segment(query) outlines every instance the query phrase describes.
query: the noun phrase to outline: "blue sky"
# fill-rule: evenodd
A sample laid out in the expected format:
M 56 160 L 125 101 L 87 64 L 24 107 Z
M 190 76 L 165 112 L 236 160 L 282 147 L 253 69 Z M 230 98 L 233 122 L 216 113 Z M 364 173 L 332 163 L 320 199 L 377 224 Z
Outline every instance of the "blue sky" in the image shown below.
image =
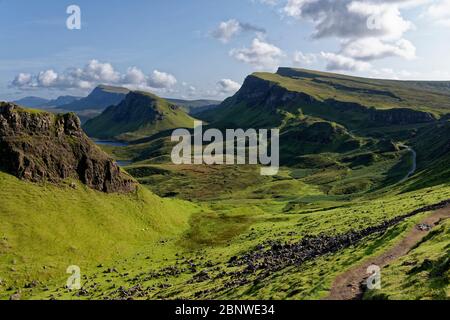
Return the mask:
M 174 97 L 222 99 L 234 93 L 248 74 L 257 71 L 274 71 L 279 66 L 292 66 L 334 71 L 371 77 L 403 79 L 450 79 L 450 0 L 189 0 L 118 0 L 74 1 L 51 0 L 34 1 L 24 0 L 0 0 L 0 100 L 10 100 L 31 95 L 46 97 L 54 97 L 67 94 L 85 95 L 98 83 L 107 83 L 154 91 L 158 95 Z M 70 30 L 66 28 L 67 7 L 74 4 L 81 8 L 81 30 Z M 365 22 L 373 18 L 373 28 Z

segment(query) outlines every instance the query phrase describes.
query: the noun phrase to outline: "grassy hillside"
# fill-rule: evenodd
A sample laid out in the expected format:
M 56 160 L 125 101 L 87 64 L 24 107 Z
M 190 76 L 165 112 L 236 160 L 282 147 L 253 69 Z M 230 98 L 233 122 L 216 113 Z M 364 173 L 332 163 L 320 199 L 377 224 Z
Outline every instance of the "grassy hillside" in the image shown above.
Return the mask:
M 382 274 L 382 289 L 366 293 L 366 299 L 387 299 L 398 300 L 437 299 L 444 300 L 450 298 L 450 220 L 446 220 L 435 230 L 405 256 L 387 267 Z
M 173 145 L 170 141 L 170 130 L 180 127 L 192 128 L 193 120 L 184 110 L 161 98 L 142 92 L 132 92 L 119 105 L 110 107 L 100 116 L 85 125 L 89 135 L 102 139 L 130 140 L 127 146 L 100 146 L 117 160 L 129 160 L 133 162 L 125 170 L 140 183 L 137 193 L 129 195 L 104 195 L 77 184 L 74 190 L 68 180 L 62 185 L 39 185 L 22 182 L 6 174 L 0 176 L 0 228 L 0 298 L 19 292 L 23 298 L 98 299 L 321 299 L 326 297 L 336 277 L 355 266 L 368 261 L 395 246 L 432 211 L 428 206 L 450 198 L 449 167 L 450 156 L 448 111 L 450 106 L 447 82 L 404 82 L 360 78 L 295 69 L 281 69 L 275 74 L 258 73 L 248 77 L 241 90 L 215 110 L 203 113 L 199 116 L 219 128 L 281 128 L 280 153 L 282 165 L 276 176 L 261 176 L 258 165 L 173 165 L 168 157 Z M 367 299 L 389 299 L 448 298 L 448 221 L 445 221 L 404 257 L 383 269 L 383 290 L 366 294 Z M 67 265 L 82 266 L 82 291 L 70 291 L 64 288 Z M 330 241 L 335 250 L 321 251 Z M 424 208 L 408 218 L 401 218 L 420 208 Z
M 257 185 L 235 185 L 234 192 L 222 192 L 219 198 L 205 197 L 202 211 L 190 216 L 187 228 L 179 228 L 184 233 L 168 233 L 163 235 L 157 243 L 150 241 L 134 248 L 118 258 L 100 260 L 102 266 L 83 268 L 83 290 L 71 292 L 62 287 L 66 277 L 63 273 L 35 287 L 22 289 L 23 296 L 64 299 L 148 299 L 224 299 L 317 299 L 325 297 L 334 278 L 351 266 L 382 252 L 394 244 L 427 213 L 421 214 L 382 233 L 369 237 L 356 245 L 332 254 L 321 256 L 300 265 L 288 265 L 261 278 L 258 273 L 246 272 L 247 265 L 233 266 L 228 263 L 232 257 L 252 252 L 255 248 L 276 243 L 294 243 L 306 237 L 323 234 L 336 235 L 377 225 L 381 222 L 409 212 L 414 209 L 450 198 L 450 188 L 443 186 L 402 194 L 399 190 L 374 196 L 364 196 L 353 199 L 329 196 L 297 179 L 289 178 L 281 179 L 288 173 L 283 171 L 281 176 L 274 181 L 265 178 Z M 304 205 L 294 210 L 284 210 L 287 199 L 302 199 Z M 243 170 L 238 176 L 245 175 L 250 182 L 251 170 Z M 223 174 L 232 177 L 233 170 L 227 170 Z M 402 293 L 402 288 L 395 288 L 396 294 Z M 193 176 L 186 176 L 185 182 L 190 181 Z M 208 185 L 202 184 L 206 190 Z
M 147 92 L 131 92 L 127 96 L 119 105 L 110 107 L 97 117 L 86 122 L 83 128 L 89 136 L 101 139 L 109 139 L 132 140 L 146 137 L 166 130 L 183 127 L 188 128 L 192 128 L 194 124 L 194 119 L 189 116 L 186 112 L 165 100 Z
M 337 123 L 346 127 L 350 130 L 357 130 L 380 127 L 400 126 L 425 123 L 431 123 L 450 114 L 450 92 L 446 90 L 448 82 L 411 82 L 388 80 L 367 79 L 307 70 L 286 68 L 280 68 L 277 73 L 255 73 L 247 77 L 242 87 L 236 95 L 224 101 L 218 109 L 199 113 L 198 117 L 220 127 L 279 127 L 286 119 L 286 115 L 297 117 L 303 115 L 311 116 Z
M 312 96 L 322 101 L 330 99 L 346 102 L 351 102 L 360 103 L 365 106 L 382 109 L 399 108 L 407 108 L 439 114 L 443 114 L 450 113 L 450 82 L 416 81 L 400 81 L 375 79 L 354 77 L 330 73 L 312 71 L 302 69 L 280 68 L 276 74 L 264 73 L 257 73 L 256 76 L 278 84 L 292 91 L 303 92 Z
M 105 194 L 91 190 L 85 186 L 77 183 L 75 189 L 69 185 L 69 180 L 62 186 L 30 184 L 4 173 L 0 173 L 0 261 L 0 277 L 2 281 L 0 288 L 0 296 L 9 287 L 21 288 L 30 281 L 43 281 L 56 277 L 64 277 L 66 269 L 69 265 L 78 265 L 84 270 L 118 257 L 124 257 L 134 252 L 141 246 L 156 243 L 162 239 L 173 237 L 187 229 L 189 216 L 196 209 L 193 205 L 175 200 L 163 200 L 141 187 L 134 195 Z

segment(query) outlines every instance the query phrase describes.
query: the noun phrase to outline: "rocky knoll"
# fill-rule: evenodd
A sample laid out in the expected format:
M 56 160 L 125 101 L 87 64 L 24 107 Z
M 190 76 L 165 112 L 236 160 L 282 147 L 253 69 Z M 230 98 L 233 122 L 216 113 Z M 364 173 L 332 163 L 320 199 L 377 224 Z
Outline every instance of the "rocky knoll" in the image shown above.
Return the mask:
M 121 171 L 111 158 L 97 147 L 82 131 L 78 117 L 73 114 L 56 115 L 49 113 L 24 109 L 14 104 L 1 102 L 0 107 L 0 169 L 22 179 L 34 182 L 45 182 L 57 183 L 68 178 L 74 178 L 79 180 L 90 188 L 107 193 L 122 193 L 131 192 L 136 189 L 136 184 L 133 179 Z

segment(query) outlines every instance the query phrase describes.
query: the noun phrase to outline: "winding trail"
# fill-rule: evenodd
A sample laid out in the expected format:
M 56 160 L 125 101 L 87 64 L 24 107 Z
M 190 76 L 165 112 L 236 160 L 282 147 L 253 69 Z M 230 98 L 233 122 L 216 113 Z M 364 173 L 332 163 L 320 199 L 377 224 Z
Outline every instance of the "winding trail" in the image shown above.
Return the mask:
M 407 234 L 406 237 L 393 247 L 380 255 L 369 260 L 345 272 L 337 277 L 334 282 L 330 291 L 330 293 L 326 300 L 356 300 L 362 298 L 364 288 L 364 284 L 368 277 L 367 268 L 372 265 L 378 265 L 381 269 L 390 263 L 405 255 L 418 243 L 427 235 L 432 231 L 430 230 L 426 231 L 418 229 L 417 226 Z M 450 206 L 435 211 L 419 223 L 433 227 L 431 229 L 436 226 L 444 219 L 450 218 Z

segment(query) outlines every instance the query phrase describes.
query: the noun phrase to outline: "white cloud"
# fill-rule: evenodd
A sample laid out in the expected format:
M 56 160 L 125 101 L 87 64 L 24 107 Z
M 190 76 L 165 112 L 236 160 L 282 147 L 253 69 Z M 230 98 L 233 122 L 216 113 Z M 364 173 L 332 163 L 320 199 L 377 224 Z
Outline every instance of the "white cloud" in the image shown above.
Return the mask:
M 191 85 L 192 86 L 188 86 L 187 90 L 189 95 L 192 96 L 196 94 L 197 92 L 197 91 L 196 87 L 195 87 Z
M 314 27 L 312 37 L 316 39 L 329 38 L 334 38 L 338 39 L 341 47 L 339 51 L 334 53 L 322 53 L 321 55 L 327 62 L 327 68 L 331 70 L 366 70 L 370 67 L 369 61 L 391 57 L 396 57 L 413 60 L 416 56 L 416 48 L 412 42 L 403 38 L 406 32 L 415 28 L 414 24 L 402 16 L 403 9 L 426 4 L 432 0 L 303 0 L 287 0 L 283 8 L 283 14 L 304 21 L 310 21 Z M 311 62 L 310 58 L 301 52 L 294 57 L 294 63 L 307 64 Z
M 131 67 L 129 68 L 128 68 L 126 73 L 123 78 L 123 82 L 132 85 L 144 85 L 147 83 L 147 79 L 148 77 L 144 74 L 145 73 L 136 67 Z
M 274 45 L 259 39 L 255 38 L 252 42 L 251 46 L 247 48 L 238 49 L 234 49 L 230 51 L 230 55 L 239 61 L 249 64 L 253 66 L 258 69 L 271 68 L 277 67 L 279 64 L 279 60 L 284 54 L 282 50 Z
M 224 43 L 228 43 L 233 37 L 243 32 L 254 32 L 258 34 L 265 34 L 265 29 L 261 28 L 248 23 L 244 23 L 236 20 L 237 19 L 231 19 L 220 23 L 217 29 L 212 32 L 212 36 L 217 39 Z
M 416 48 L 410 41 L 403 39 L 398 40 L 392 43 L 386 43 L 376 38 L 364 38 L 348 42 L 344 44 L 341 53 L 342 54 L 355 59 L 367 61 L 389 57 L 396 56 L 410 60 L 416 58 Z
M 326 68 L 332 71 L 366 71 L 371 69 L 371 64 L 361 61 L 356 60 L 352 58 L 337 54 L 333 53 L 325 52 L 321 52 L 322 59 L 323 57 L 327 63 Z
M 289 0 L 283 9 L 283 10 L 285 14 L 291 17 L 300 18 L 301 18 L 303 5 L 304 6 L 308 1 L 309 0 Z
M 44 87 L 49 87 L 54 85 L 58 80 L 58 74 L 53 70 L 45 70 L 47 71 L 42 71 L 38 73 L 37 79 L 38 85 Z
M 81 79 L 88 81 L 113 82 L 117 82 L 120 78 L 120 73 L 116 72 L 111 64 L 107 63 L 102 63 L 95 59 L 90 61 L 87 64 L 82 71 L 81 69 L 76 70 Z
M 437 24 L 448 27 L 450 27 L 450 0 L 440 0 L 428 7 L 425 16 L 426 16 L 432 20 Z
M 299 65 L 301 66 L 315 64 L 313 63 L 317 62 L 317 54 L 307 53 L 306 54 L 301 51 L 295 51 L 293 57 L 293 64 L 295 65 Z
M 169 89 L 177 84 L 177 79 L 172 75 L 168 73 L 155 70 L 148 76 L 141 70 L 136 67 L 131 67 L 123 74 L 115 70 L 111 64 L 107 63 L 102 63 L 97 60 L 91 60 L 82 68 L 69 68 L 60 73 L 53 70 L 48 70 L 42 71 L 34 75 L 23 73 L 18 74 L 11 83 L 12 86 L 22 89 L 45 88 L 72 89 L 77 89 L 88 90 L 100 84 L 105 84 L 126 86 L 134 89 L 153 90 Z
M 288 16 L 300 19 L 305 19 L 314 23 L 315 29 L 313 36 L 317 38 L 335 37 L 348 39 L 350 38 L 371 37 L 375 36 L 390 39 L 398 39 L 407 31 L 413 27 L 412 23 L 404 19 L 401 14 L 399 8 L 407 4 L 412 5 L 417 0 L 307 0 L 288 0 L 282 11 Z
M 19 73 L 12 82 L 11 85 L 19 88 L 23 87 L 27 87 L 31 86 L 32 82 L 32 75 L 28 73 Z
M 393 40 L 401 38 L 406 31 L 410 30 L 414 27 L 413 23 L 404 19 L 400 12 L 398 4 L 394 0 L 381 2 L 379 1 L 374 3 L 365 1 L 351 1 L 347 6 L 347 18 L 358 19 L 357 17 L 362 17 L 362 25 L 356 25 L 355 34 L 357 36 L 364 36 L 371 37 L 375 36 L 385 40 Z
M 173 86 L 177 83 L 177 79 L 171 74 L 165 72 L 157 71 L 159 70 L 154 70 L 151 76 L 148 81 L 148 85 L 153 88 L 169 88 Z
M 219 92 L 220 93 L 225 94 L 229 94 L 237 92 L 241 87 L 241 84 L 238 83 L 230 79 L 221 79 L 221 80 L 217 82 L 217 88 Z
M 212 33 L 214 37 L 218 39 L 224 43 L 227 43 L 230 39 L 241 31 L 240 23 L 236 20 L 232 19 L 224 22 L 221 22 L 218 28 Z

